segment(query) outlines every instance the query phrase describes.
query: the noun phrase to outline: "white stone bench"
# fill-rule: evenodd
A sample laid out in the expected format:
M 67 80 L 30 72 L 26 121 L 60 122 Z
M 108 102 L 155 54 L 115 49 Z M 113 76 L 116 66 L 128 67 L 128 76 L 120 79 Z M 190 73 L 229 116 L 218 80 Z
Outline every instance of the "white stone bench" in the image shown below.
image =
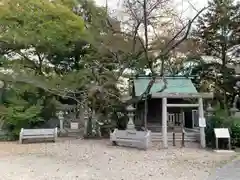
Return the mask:
M 34 139 L 39 140 L 39 139 L 51 141 L 56 142 L 57 136 L 58 136 L 58 132 L 57 128 L 49 129 L 26 129 L 22 128 L 19 135 L 19 143 L 23 143 L 24 140 L 29 139 Z
M 151 142 L 151 131 L 144 131 L 126 130 L 121 130 L 115 129 L 113 133 L 110 134 L 110 141 L 114 144 L 118 145 L 123 146 L 133 147 L 146 150 L 150 146 Z

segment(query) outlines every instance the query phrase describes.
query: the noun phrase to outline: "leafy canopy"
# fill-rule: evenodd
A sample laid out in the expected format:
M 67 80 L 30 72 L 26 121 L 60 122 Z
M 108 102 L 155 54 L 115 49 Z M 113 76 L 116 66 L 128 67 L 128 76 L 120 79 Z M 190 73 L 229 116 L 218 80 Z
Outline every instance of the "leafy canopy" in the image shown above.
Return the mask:
M 48 0 L 4 0 L 0 8 L 0 23 L 1 21 L 0 38 L 1 46 L 6 50 L 13 51 L 17 51 L 21 49 L 25 49 L 34 48 L 37 52 L 42 53 L 47 53 L 52 50 L 55 49 L 61 50 L 62 49 L 71 47 L 71 42 L 75 39 L 81 39 L 84 28 L 84 23 L 82 19 L 78 16 L 73 13 L 69 8 L 64 5 L 59 3 L 55 3 Z

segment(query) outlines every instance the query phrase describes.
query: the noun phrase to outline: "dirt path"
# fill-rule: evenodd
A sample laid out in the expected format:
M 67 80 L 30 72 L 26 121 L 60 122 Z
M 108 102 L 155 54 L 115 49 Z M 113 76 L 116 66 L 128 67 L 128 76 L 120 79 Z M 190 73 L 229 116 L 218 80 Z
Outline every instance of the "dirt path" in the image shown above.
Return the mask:
M 136 180 L 158 180 L 163 178 L 165 180 L 190 180 L 203 180 L 207 178 L 221 162 L 234 158 L 229 154 L 220 155 L 209 151 L 202 150 L 195 148 L 170 148 L 167 150 L 159 148 L 159 145 L 155 144 L 154 147 L 147 151 L 141 151 L 134 149 L 115 147 L 110 146 L 107 141 L 100 140 L 96 141 L 87 140 L 87 141 L 78 139 L 76 140 L 62 140 L 56 143 L 38 144 L 26 144 L 22 145 L 15 143 L 0 143 L 0 180 L 61 180 Z

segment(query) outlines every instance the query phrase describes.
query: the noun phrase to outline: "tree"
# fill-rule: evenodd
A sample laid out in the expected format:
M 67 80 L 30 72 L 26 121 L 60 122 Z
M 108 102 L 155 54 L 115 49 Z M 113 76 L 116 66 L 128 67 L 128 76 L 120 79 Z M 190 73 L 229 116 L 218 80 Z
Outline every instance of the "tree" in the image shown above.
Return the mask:
M 71 1 L 55 1 L 51 2 L 46 0 L 36 1 L 32 0 L 29 2 L 16 0 L 12 1 L 4 1 L 1 7 L 0 19 L 1 25 L 0 38 L 1 54 L 8 57 L 10 60 L 4 61 L 3 65 L 4 69 L 13 70 L 8 73 L 1 73 L 1 79 L 12 84 L 18 83 L 27 84 L 38 88 L 36 90 L 42 94 L 42 99 L 49 98 L 53 98 L 48 94 L 60 97 L 74 100 L 77 109 L 84 104 L 84 96 L 89 96 L 90 106 L 98 111 L 105 109 L 109 109 L 109 100 L 114 107 L 114 100 L 119 101 L 119 92 L 116 87 L 116 80 L 114 71 L 120 66 L 116 66 L 119 61 L 111 62 L 109 52 L 103 51 L 99 47 L 102 41 L 102 37 L 106 38 L 108 30 L 106 29 L 107 17 L 103 8 L 97 8 L 93 3 L 85 1 L 80 1 L 81 7 Z M 80 8 L 79 12 L 76 7 Z
M 59 71 L 64 71 L 64 65 L 68 66 L 65 70 L 70 68 L 68 64 L 73 64 L 70 57 L 67 62 L 62 63 L 62 61 L 56 63 L 53 58 L 63 51 L 64 53 L 71 52 L 76 45 L 76 41 L 84 39 L 84 24 L 83 19 L 73 13 L 69 6 L 65 5 L 66 1 L 53 1 L 53 2 L 44 0 L 38 1 L 34 0 L 28 1 L 23 1 L 15 0 L 11 1 L 5 0 L 0 8 L 1 35 L 0 40 L 1 54 L 8 57 L 12 61 L 4 62 L 5 68 L 13 69 L 16 74 L 25 74 L 25 78 L 29 76 L 29 75 L 38 76 L 42 79 L 46 78 L 47 80 L 54 79 L 57 81 L 60 78 L 54 78 Z M 32 80 L 32 85 L 35 83 L 38 88 L 44 83 Z M 50 83 L 41 88 L 46 89 L 52 84 Z M 58 82 L 54 83 L 55 86 Z
M 170 1 L 158 1 L 152 0 L 148 1 L 144 0 L 140 1 L 135 1 L 129 0 L 124 3 L 125 10 L 125 14 L 129 17 L 128 22 L 130 22 L 126 25 L 128 32 L 132 35 L 133 43 L 136 39 L 139 40 L 142 47 L 136 51 L 134 44 L 131 50 L 131 54 L 137 54 L 137 58 L 138 63 L 141 62 L 141 69 L 149 69 L 151 72 L 151 79 L 144 93 L 137 99 L 133 99 L 130 103 L 134 102 L 136 103 L 149 95 L 150 90 L 155 81 L 157 75 L 161 76 L 166 85 L 161 89 L 159 89 L 159 92 L 163 91 L 166 87 L 167 83 L 164 77 L 166 74 L 165 67 L 166 61 L 169 57 L 172 51 L 174 51 L 183 41 L 187 39 L 191 26 L 193 22 L 200 13 L 206 9 L 204 8 L 196 13 L 195 17 L 182 26 L 177 32 L 173 33 L 168 37 L 166 42 L 162 43 L 161 38 L 158 33 L 166 29 L 172 25 L 172 18 L 174 15 L 173 10 L 170 6 Z M 152 41 L 152 39 L 157 39 L 159 44 L 164 44 L 161 46 L 156 46 L 156 41 Z M 170 19 L 170 21 L 165 21 L 168 20 Z
M 140 100 L 145 100 L 145 108 L 147 105 L 147 99 L 157 76 L 161 76 L 164 83 L 163 88 L 158 90 L 161 92 L 167 87 L 167 83 L 165 78 L 166 72 L 165 68 L 166 60 L 168 60 L 172 51 L 174 51 L 183 41 L 187 39 L 189 32 L 191 28 L 191 25 L 196 18 L 205 8 L 199 11 L 194 18 L 190 20 L 180 28 L 177 32 L 172 34 L 168 38 L 169 40 L 163 43 L 164 45 L 159 48 L 159 46 L 155 46 L 152 39 L 157 39 L 162 44 L 161 38 L 158 37 L 158 32 L 170 26 L 172 22 L 166 21 L 166 19 L 171 19 L 173 14 L 172 12 L 172 8 L 169 8 L 170 1 L 143 0 L 137 1 L 128 0 L 123 3 L 124 9 L 124 16 L 127 20 L 127 22 L 121 20 L 121 24 L 125 27 L 124 37 L 130 37 L 132 41 L 127 41 L 131 44 L 128 52 L 122 57 L 118 51 L 113 53 L 117 59 L 121 59 L 121 62 L 129 62 L 125 64 L 127 68 L 143 71 L 147 69 L 151 71 L 150 75 L 151 79 L 148 84 L 148 85 L 143 94 L 139 97 L 135 97 L 128 101 L 128 104 L 137 104 Z M 136 48 L 136 44 L 137 40 L 139 43 L 141 48 Z M 146 125 L 146 115 L 144 124 Z M 125 57 L 128 61 L 124 61 Z M 134 63 L 131 59 L 135 59 Z M 122 32 L 119 33 L 123 34 Z
M 229 90 L 228 82 L 231 81 L 234 71 L 226 66 L 232 63 L 238 63 L 238 59 L 236 59 L 234 55 L 231 51 L 239 45 L 240 39 L 239 22 L 240 24 L 240 4 L 236 3 L 232 0 L 213 0 L 209 2 L 208 7 L 208 11 L 201 16 L 198 20 L 197 27 L 194 33 L 194 37 L 198 40 L 201 45 L 203 50 L 201 55 L 210 56 L 212 62 L 204 63 L 208 65 L 201 64 L 202 68 L 200 68 L 202 72 L 205 72 L 204 76 L 210 78 L 216 88 L 215 87 L 215 91 L 218 92 L 218 97 L 223 97 L 221 101 L 224 109 L 228 109 L 227 104 L 227 93 Z
M 115 107 L 121 99 L 120 93 L 117 87 L 117 82 L 126 69 L 150 69 L 152 73 L 152 78 L 146 90 L 139 99 L 132 99 L 136 102 L 147 97 L 154 82 L 157 74 L 154 65 L 159 60 L 162 62 L 160 68 L 160 75 L 165 81 L 164 66 L 164 62 L 169 53 L 173 50 L 187 38 L 191 25 L 194 20 L 204 9 L 197 13 L 197 15 L 179 30 L 166 44 L 156 56 L 151 51 L 156 50 L 151 44 L 148 28 L 154 24 L 156 25 L 156 19 L 167 12 L 165 1 L 147 1 L 145 0 L 137 2 L 128 0 L 124 6 L 130 20 L 129 29 L 123 32 L 119 26 L 124 24 L 124 22 L 115 20 L 109 16 L 105 10 L 101 8 L 97 8 L 92 2 L 79 0 L 75 5 L 72 0 L 46 1 L 43 0 L 39 1 L 32 0 L 27 3 L 25 1 L 15 0 L 1 6 L 0 19 L 3 23 L 0 40 L 3 54 L 8 56 L 12 53 L 18 54 L 17 61 L 10 61 L 18 64 L 15 66 L 7 66 L 14 70 L 10 74 L 1 74 L 1 79 L 14 83 L 25 83 L 30 84 L 48 93 L 74 100 L 77 110 L 87 102 L 91 109 L 97 113 L 106 112 L 110 114 L 115 111 Z M 28 56 L 29 52 L 36 56 Z M 42 24 L 45 29 L 38 26 Z M 56 34 L 56 28 L 60 33 Z M 13 6 L 18 3 L 20 6 Z M 143 37 L 140 35 L 143 31 Z
M 47 73 L 44 70 L 46 64 L 51 63 L 51 59 L 47 59 L 47 56 L 54 51 L 60 51 L 64 49 L 70 49 L 74 46 L 73 40 L 79 39 L 84 37 L 83 34 L 84 24 L 82 19 L 76 15 L 68 8 L 62 4 L 43 0 L 38 1 L 34 0 L 26 1 L 13 0 L 13 1 L 4 0 L 3 3 L 0 7 L 1 34 L 0 43 L 1 50 L 3 54 L 18 56 L 23 61 L 28 63 L 20 63 L 36 71 L 41 74 Z
M 0 20 L 1 24 L 0 33 L 0 50 L 1 60 L 1 66 L 5 72 L 1 71 L 1 79 L 6 82 L 7 86 L 10 86 L 12 91 L 16 90 L 16 84 L 22 87 L 29 85 L 33 88 L 36 88 L 33 94 L 37 94 L 33 98 L 41 102 L 38 106 L 42 106 L 46 109 L 45 103 L 50 99 L 57 94 L 56 90 L 61 82 L 61 88 L 68 85 L 67 83 L 62 83 L 62 77 L 57 75 L 57 72 L 62 69 L 61 63 L 56 64 L 50 57 L 55 52 L 69 52 L 74 46 L 76 40 L 84 39 L 84 23 L 82 18 L 72 12 L 72 9 L 62 1 L 54 1 L 42 0 L 38 1 L 34 0 L 27 1 L 13 0 L 14 1 L 2 0 L 0 7 Z M 27 107 L 23 106 L 19 107 L 19 104 L 12 102 L 11 107 L 4 103 L 5 108 L 7 108 L 7 113 L 3 115 L 6 123 L 12 122 L 11 112 L 16 113 L 23 119 L 14 118 L 17 119 L 15 123 L 19 123 L 24 120 L 25 124 L 31 119 L 24 115 Z M 40 109 L 36 116 L 41 117 L 42 109 Z M 23 92 L 26 96 L 31 97 L 32 93 Z M 82 85 L 80 82 L 78 87 Z M 6 69 L 9 72 L 6 74 Z M 43 120 L 49 120 L 47 118 Z

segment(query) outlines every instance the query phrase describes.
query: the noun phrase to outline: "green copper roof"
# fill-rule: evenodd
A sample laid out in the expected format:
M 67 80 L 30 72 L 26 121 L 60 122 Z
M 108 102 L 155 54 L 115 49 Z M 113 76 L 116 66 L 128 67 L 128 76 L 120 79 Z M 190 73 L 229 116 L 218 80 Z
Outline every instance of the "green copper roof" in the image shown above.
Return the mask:
M 167 81 L 167 88 L 162 92 L 169 93 L 197 93 L 197 91 L 192 82 L 191 79 L 190 79 L 183 77 L 166 77 Z M 134 80 L 135 94 L 136 96 L 140 96 L 146 89 L 150 80 L 150 78 L 148 77 L 139 77 L 135 79 Z M 163 82 L 161 78 L 157 78 L 154 84 L 151 89 L 150 93 L 156 93 L 161 90 L 163 86 Z

